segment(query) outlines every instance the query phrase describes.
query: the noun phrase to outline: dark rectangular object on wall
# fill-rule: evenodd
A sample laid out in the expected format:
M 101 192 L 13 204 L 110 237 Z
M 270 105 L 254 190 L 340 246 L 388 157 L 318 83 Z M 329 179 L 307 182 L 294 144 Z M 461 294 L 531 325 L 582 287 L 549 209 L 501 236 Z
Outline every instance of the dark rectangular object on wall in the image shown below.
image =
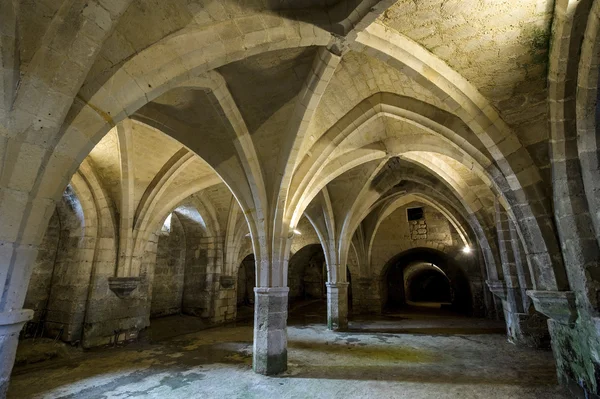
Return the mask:
M 407 215 L 408 221 L 412 221 L 419 220 L 424 218 L 424 211 L 422 207 L 417 207 L 419 208 L 408 208 L 407 211 Z

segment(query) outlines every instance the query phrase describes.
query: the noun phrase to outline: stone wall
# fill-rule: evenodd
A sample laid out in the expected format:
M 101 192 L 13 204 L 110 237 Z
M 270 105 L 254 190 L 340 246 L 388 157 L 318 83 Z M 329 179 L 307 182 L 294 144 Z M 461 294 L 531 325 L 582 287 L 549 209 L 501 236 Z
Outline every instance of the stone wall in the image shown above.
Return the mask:
M 234 320 L 236 316 L 236 294 L 235 285 L 231 277 L 221 276 L 223 256 L 221 238 L 203 237 L 201 230 L 186 232 L 179 218 L 174 214 L 169 232 L 158 231 L 150 236 L 142 253 L 139 285 L 128 297 L 120 297 L 109 288 L 109 278 L 114 277 L 117 259 L 116 240 L 115 236 L 87 237 L 86 227 L 76 216 L 80 213 L 74 196 L 71 204 L 65 203 L 59 207 L 48 228 L 43 249 L 40 253 L 33 272 L 33 279 L 28 291 L 27 302 L 36 312 L 35 322 L 41 321 L 38 327 L 32 322 L 29 329 L 41 334 L 43 327 L 44 335 L 88 348 L 138 339 L 139 333 L 151 324 L 150 316 L 157 317 L 181 312 L 202 317 L 211 325 Z
M 353 278 L 351 282 L 352 290 L 352 312 L 355 314 L 378 314 L 382 312 L 382 302 L 380 285 L 381 283 L 378 279 L 368 278 Z
M 57 212 L 55 211 L 50 221 L 39 251 L 33 270 L 24 306 L 35 311 L 34 315 L 33 322 L 37 322 L 44 318 L 47 307 L 52 281 L 55 262 L 59 248 L 60 230 L 60 220 Z
M 147 244 L 141 264 L 140 284 L 127 298 L 119 298 L 109 287 L 108 278 L 114 276 L 115 262 L 111 265 L 105 263 L 102 268 L 98 268 L 95 281 L 91 291 L 90 305 L 88 311 L 85 326 L 85 338 L 83 343 L 84 347 L 92 347 L 137 339 L 138 333 L 150 325 L 150 288 L 154 280 L 154 267 L 156 263 L 156 255 L 158 240 L 158 236 L 153 234 Z
M 171 218 L 170 230 L 159 235 L 157 250 L 156 265 L 154 271 L 154 280 L 152 286 L 151 317 L 156 317 L 179 313 L 181 312 L 183 292 L 186 248 L 185 245 L 185 235 L 181 224 L 177 216 L 174 214 Z
M 462 290 L 471 291 L 467 294 L 471 297 L 473 315 L 480 316 L 485 315 L 487 311 L 485 303 L 483 280 L 476 253 L 462 254 L 464 244 L 455 228 L 444 215 L 430 205 L 414 202 L 400 207 L 382 221 L 373 240 L 371 250 L 370 269 L 368 274 L 352 280 L 353 294 L 353 311 L 359 313 L 381 312 L 387 299 L 386 268 L 390 259 L 399 254 L 410 250 L 420 248 L 433 250 L 445 254 L 449 259 L 453 259 L 460 270 L 456 278 L 467 279 Z M 410 221 L 407 217 L 407 208 L 423 207 L 423 219 Z
M 412 203 L 397 209 L 381 223 L 373 242 L 371 254 L 371 264 L 373 276 L 381 276 L 383 267 L 389 259 L 398 254 L 412 248 L 422 247 L 438 249 L 443 252 L 451 252 L 462 246 L 458 234 L 446 217 L 434 208 L 424 204 Z M 412 208 L 422 206 L 424 213 L 424 219 L 416 221 L 407 221 L 407 208 Z
M 325 260 L 322 248 L 320 244 L 311 244 L 302 248 L 291 256 L 288 265 L 288 275 L 289 301 L 305 299 L 319 299 L 324 298 L 326 291 L 325 287 L 326 275 L 326 269 Z

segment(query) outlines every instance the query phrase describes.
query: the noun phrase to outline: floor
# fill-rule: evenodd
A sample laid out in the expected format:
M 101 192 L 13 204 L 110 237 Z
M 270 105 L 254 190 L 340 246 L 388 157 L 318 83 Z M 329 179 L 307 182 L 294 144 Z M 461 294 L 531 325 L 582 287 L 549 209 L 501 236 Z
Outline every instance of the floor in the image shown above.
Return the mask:
M 249 322 L 180 335 L 166 334 L 154 336 L 167 338 L 116 348 L 74 353 L 67 357 L 15 369 L 9 391 L 9 398 L 306 398 L 568 398 L 557 385 L 552 352 L 520 349 L 506 342 L 501 324 L 486 320 L 465 318 L 429 310 L 413 310 L 374 319 L 353 320 L 350 325 L 350 332 L 338 333 L 327 331 L 323 322 L 322 304 L 313 303 L 296 309 L 290 313 L 289 342 L 289 370 L 280 376 L 267 378 L 251 371 L 252 328 Z M 181 324 L 181 316 L 174 316 L 172 325 Z M 159 325 L 168 325 L 168 319 L 163 319 Z

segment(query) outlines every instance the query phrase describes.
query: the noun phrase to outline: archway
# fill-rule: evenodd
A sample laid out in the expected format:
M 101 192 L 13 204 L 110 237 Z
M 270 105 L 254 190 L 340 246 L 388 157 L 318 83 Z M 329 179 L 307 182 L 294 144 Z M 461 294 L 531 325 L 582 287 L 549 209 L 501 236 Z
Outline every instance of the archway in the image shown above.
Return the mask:
M 237 280 L 237 320 L 247 319 L 251 319 L 253 315 L 254 303 L 254 288 L 256 284 L 255 259 L 254 254 L 248 254 L 242 261 L 238 269 Z
M 409 264 L 404 270 L 404 279 L 403 281 L 406 303 L 411 304 L 418 304 L 422 306 L 439 307 L 451 304 L 453 295 L 450 281 L 443 271 L 433 264 L 424 262 Z
M 326 288 L 327 274 L 325 256 L 321 244 L 310 244 L 301 248 L 291 256 L 288 265 L 288 276 L 289 298 L 288 304 L 289 324 L 297 324 L 301 325 L 313 323 L 325 323 L 327 311 L 326 308 L 327 286 Z
M 421 305 L 437 307 L 446 307 L 463 314 L 472 315 L 473 307 L 472 294 L 467 277 L 464 272 L 452 257 L 443 252 L 428 248 L 415 248 L 403 252 L 390 259 L 384 267 L 381 280 L 381 297 L 384 310 L 389 311 L 394 311 L 409 305 Z
M 325 284 L 326 278 L 326 270 L 325 257 L 322 248 L 320 244 L 311 244 L 302 248 L 298 251 L 290 258 L 288 268 L 288 275 L 289 299 L 290 303 L 306 300 L 324 300 L 326 296 L 326 288 Z
M 61 200 L 58 204 L 45 233 L 42 250 L 38 255 L 32 274 L 32 283 L 28 287 L 25 303 L 35 311 L 34 318 L 23 331 L 22 338 L 43 336 L 75 344 L 84 340 L 84 326 L 88 304 L 88 290 L 89 290 L 96 236 L 96 210 L 90 200 L 90 191 L 77 174 L 70 185 L 65 190 Z

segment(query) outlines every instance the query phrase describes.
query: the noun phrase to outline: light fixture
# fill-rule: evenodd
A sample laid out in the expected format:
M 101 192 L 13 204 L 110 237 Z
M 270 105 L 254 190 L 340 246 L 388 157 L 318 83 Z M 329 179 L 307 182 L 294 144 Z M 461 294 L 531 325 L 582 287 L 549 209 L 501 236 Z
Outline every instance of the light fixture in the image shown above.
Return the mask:
M 302 233 L 297 229 L 293 229 L 293 233 L 297 235 L 301 235 Z
M 245 237 L 251 237 L 251 236 L 250 232 L 246 234 Z
M 467 254 L 471 253 L 472 250 L 470 246 L 466 245 L 462 250 L 463 253 Z

